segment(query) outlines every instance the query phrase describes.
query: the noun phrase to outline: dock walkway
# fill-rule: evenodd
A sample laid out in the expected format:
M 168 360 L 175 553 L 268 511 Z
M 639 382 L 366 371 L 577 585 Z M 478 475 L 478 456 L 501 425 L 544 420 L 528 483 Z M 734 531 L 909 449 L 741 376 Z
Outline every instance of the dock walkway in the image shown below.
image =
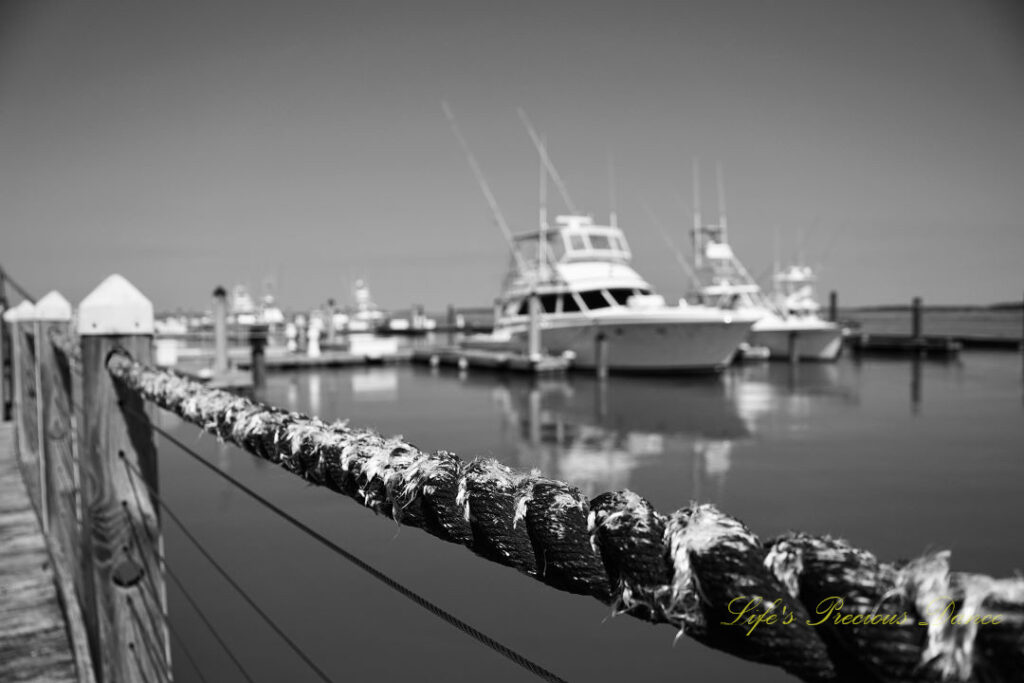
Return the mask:
M 0 423 L 0 681 L 77 681 L 76 667 L 68 637 L 65 619 L 59 603 L 47 546 L 17 463 L 13 441 L 13 426 L 9 423 Z

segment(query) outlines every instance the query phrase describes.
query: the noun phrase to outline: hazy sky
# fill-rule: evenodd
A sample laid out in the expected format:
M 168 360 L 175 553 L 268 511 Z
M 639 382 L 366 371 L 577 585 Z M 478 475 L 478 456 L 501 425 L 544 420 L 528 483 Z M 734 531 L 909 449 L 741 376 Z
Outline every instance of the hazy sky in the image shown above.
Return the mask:
M 917 293 L 935 304 L 1019 299 L 1024 274 L 1024 4 L 968 1 L 730 2 L 346 2 L 179 0 L 173 2 L 1 0 L 0 13 L 0 263 L 37 294 L 57 287 L 75 302 L 111 271 L 125 274 L 161 307 L 205 305 L 215 285 L 275 278 L 284 305 L 315 305 L 330 296 L 347 302 L 353 279 L 366 276 L 379 303 L 388 306 L 490 303 L 507 263 L 504 244 L 440 110 L 442 97 L 451 103 L 511 223 L 522 230 L 537 224 L 537 157 L 515 111 L 523 105 L 549 141 L 550 153 L 580 207 L 603 220 L 608 212 L 608 156 L 616 160 L 620 220 L 633 246 L 637 268 L 672 300 L 684 293 L 685 278 L 644 211 L 645 202 L 685 245 L 693 154 L 706 161 L 705 187 L 712 190 L 712 161 L 721 159 L 726 169 L 732 243 L 755 275 L 770 269 L 775 233 L 785 257 L 804 256 L 821 270 L 820 296 L 835 287 L 845 303 L 904 302 Z

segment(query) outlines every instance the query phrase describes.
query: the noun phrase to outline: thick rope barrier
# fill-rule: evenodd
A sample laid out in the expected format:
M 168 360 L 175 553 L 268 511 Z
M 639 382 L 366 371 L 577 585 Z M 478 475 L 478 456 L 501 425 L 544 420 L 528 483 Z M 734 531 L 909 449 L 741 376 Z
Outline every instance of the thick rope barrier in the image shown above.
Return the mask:
M 885 563 L 840 539 L 793 533 L 762 543 L 745 525 L 706 503 L 663 515 L 633 491 L 606 492 L 589 501 L 573 486 L 532 473 L 519 473 L 489 458 L 466 462 L 445 451 L 424 453 L 404 440 L 267 406 L 168 372 L 141 365 L 117 352 L 107 362 L 112 376 L 146 399 L 211 433 L 316 484 L 332 489 L 389 518 L 466 547 L 482 557 L 519 570 L 559 590 L 594 597 L 623 613 L 654 623 L 665 623 L 706 645 L 752 661 L 778 666 L 806 681 L 944 681 L 977 682 L 1024 681 L 1024 578 L 995 579 L 982 575 L 950 572 L 948 552 L 937 552 L 909 562 Z

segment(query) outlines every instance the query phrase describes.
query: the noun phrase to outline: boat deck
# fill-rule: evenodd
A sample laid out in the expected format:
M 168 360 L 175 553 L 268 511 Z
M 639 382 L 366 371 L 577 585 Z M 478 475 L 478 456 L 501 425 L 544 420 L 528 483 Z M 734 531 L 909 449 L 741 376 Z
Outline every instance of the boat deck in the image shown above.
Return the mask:
M 3 550 L 0 554 L 0 681 L 78 681 L 77 673 L 64 615 L 61 609 L 45 540 L 16 460 L 12 423 L 0 423 L 0 546 Z

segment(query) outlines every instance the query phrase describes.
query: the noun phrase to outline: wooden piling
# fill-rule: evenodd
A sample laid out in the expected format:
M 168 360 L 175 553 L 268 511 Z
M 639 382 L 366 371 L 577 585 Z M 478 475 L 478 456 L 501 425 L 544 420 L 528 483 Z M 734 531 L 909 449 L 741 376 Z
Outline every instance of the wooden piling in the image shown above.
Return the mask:
M 832 322 L 838 322 L 838 299 L 836 290 L 831 290 L 829 296 L 829 320 Z
M 123 277 L 112 274 L 79 304 L 78 331 L 81 339 L 83 420 L 80 426 L 81 460 L 84 509 L 82 524 L 85 611 L 98 680 L 109 681 L 170 681 L 169 643 L 166 622 L 166 593 L 162 563 L 162 543 L 157 506 L 149 492 L 158 490 L 156 450 L 145 401 L 113 381 L 106 366 L 114 349 L 124 350 L 139 362 L 150 363 L 152 355 L 153 329 L 153 305 Z M 134 612 L 142 612 L 142 620 Z
M 920 340 L 922 337 L 922 301 L 921 297 L 914 297 L 912 301 L 911 310 L 911 337 L 915 340 Z
M 608 341 L 607 337 L 603 332 L 599 332 L 595 337 L 595 369 L 597 378 L 602 380 L 608 378 Z
M 788 361 L 791 365 L 795 365 L 799 363 L 798 335 L 794 330 L 788 333 L 788 348 L 787 346 L 788 354 L 787 353 Z
M 214 343 L 214 358 L 213 371 L 214 375 L 226 373 L 228 369 L 227 326 L 227 292 L 223 286 L 218 286 L 213 292 Z
M 268 334 L 268 326 L 264 324 L 252 325 L 249 329 L 249 340 L 251 352 L 251 366 L 253 389 L 258 392 L 263 390 L 266 385 L 266 373 L 265 350 Z M 333 327 L 332 323 L 329 327 Z
M 528 313 L 529 317 L 528 326 L 528 345 L 527 354 L 531 361 L 539 360 L 541 356 L 540 304 L 539 296 L 535 293 L 530 293 L 528 300 Z
M 6 325 L 0 322 L 0 422 L 6 422 L 9 418 L 8 398 L 9 394 L 7 387 L 8 370 L 7 355 L 8 344 L 6 344 Z M 3 284 L 0 280 L 0 321 L 6 310 L 6 300 L 3 294 Z

